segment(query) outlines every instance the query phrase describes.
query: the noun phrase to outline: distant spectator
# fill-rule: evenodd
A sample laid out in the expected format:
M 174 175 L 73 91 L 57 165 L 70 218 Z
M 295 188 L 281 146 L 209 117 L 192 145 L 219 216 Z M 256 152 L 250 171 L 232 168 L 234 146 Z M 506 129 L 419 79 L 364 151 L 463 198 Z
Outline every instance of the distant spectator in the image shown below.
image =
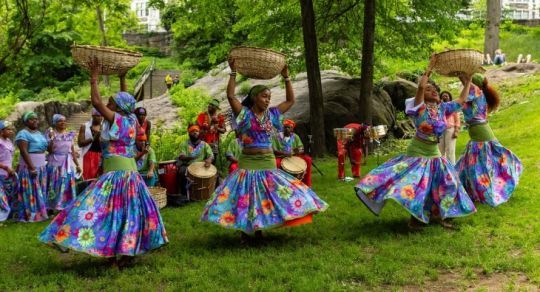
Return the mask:
M 493 60 L 493 64 L 496 65 L 504 65 L 506 64 L 505 57 L 505 53 L 504 55 L 500 49 L 498 49 L 495 51 L 495 55 Z
M 179 75 L 175 75 L 174 79 L 173 80 L 173 84 L 175 87 L 178 83 L 179 85 L 180 80 L 179 79 Z
M 165 82 L 167 87 L 167 89 L 170 89 L 171 88 L 173 84 L 173 80 L 170 74 L 167 74 L 165 78 Z
M 485 54 L 485 59 L 483 61 L 483 65 L 493 65 L 493 62 L 491 58 L 490 54 Z
M 523 58 L 523 54 L 519 54 L 517 61 L 517 63 L 529 63 L 531 62 L 531 58 L 532 58 L 531 54 L 529 54 L 525 57 L 527 58 Z

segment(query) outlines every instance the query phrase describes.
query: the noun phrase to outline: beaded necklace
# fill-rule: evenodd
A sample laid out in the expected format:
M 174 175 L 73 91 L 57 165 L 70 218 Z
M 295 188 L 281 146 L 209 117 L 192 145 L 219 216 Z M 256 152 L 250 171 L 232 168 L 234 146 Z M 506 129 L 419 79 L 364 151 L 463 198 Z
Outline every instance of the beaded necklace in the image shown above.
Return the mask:
M 439 119 L 439 105 L 435 103 L 435 104 L 430 103 L 426 103 L 427 112 L 428 114 L 428 118 L 431 120 L 438 121 Z M 434 112 L 435 114 L 431 113 Z

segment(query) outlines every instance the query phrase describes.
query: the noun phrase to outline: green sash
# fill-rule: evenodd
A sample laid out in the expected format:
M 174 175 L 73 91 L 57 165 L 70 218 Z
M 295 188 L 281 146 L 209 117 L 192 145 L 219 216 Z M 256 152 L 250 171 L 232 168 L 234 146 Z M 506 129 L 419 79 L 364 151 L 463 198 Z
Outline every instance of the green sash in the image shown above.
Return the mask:
M 264 170 L 275 169 L 277 168 L 274 153 L 248 155 L 241 153 L 238 161 L 238 165 L 240 169 L 255 170 Z
M 134 158 L 129 158 L 118 156 L 111 156 L 111 157 L 104 159 L 103 164 L 104 173 L 112 171 L 137 171 L 137 166 Z
M 441 156 L 441 154 L 438 147 L 438 144 L 431 144 L 425 143 L 421 141 L 417 138 L 413 138 L 407 148 L 406 155 L 412 157 L 420 157 L 433 158 L 437 158 Z
M 469 135 L 472 141 L 481 142 L 491 141 L 496 140 L 496 138 L 491 128 L 488 123 L 484 123 L 482 124 L 478 124 L 469 126 Z

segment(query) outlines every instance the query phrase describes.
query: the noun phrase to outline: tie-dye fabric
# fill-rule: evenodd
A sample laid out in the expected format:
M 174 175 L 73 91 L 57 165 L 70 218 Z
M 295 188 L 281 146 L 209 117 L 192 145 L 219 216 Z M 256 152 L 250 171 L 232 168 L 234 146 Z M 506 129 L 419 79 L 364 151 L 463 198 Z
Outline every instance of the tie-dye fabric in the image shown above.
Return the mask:
M 140 175 L 133 171 L 113 171 L 105 174 L 87 188 L 76 198 L 74 202 L 56 216 L 51 223 L 41 234 L 39 238 L 43 243 L 54 244 L 99 257 L 112 257 L 118 255 L 125 255 L 132 256 L 139 255 L 160 247 L 168 241 L 159 211 Z
M 69 204 L 72 202 L 76 195 L 76 191 L 75 187 L 76 183 L 74 164 L 72 161 L 72 148 L 74 139 L 77 133 L 73 132 L 61 133 L 55 132 L 53 143 L 52 152 L 47 157 L 48 162 L 46 167 L 47 175 L 48 196 L 47 205 L 48 209 L 53 210 L 62 210 Z
M 105 159 L 114 155 L 130 158 L 134 158 L 136 151 L 135 141 L 136 133 L 136 128 L 137 122 L 136 118 L 133 114 L 129 115 L 121 115 L 115 112 L 114 121 L 111 123 L 104 121 L 101 135 L 101 139 L 103 151 L 103 158 Z
M 432 216 L 439 216 L 443 218 L 461 217 L 474 213 L 476 209 L 460 182 L 456 171 L 446 158 L 441 157 L 437 144 L 419 141 L 419 137 L 429 141 L 435 140 L 445 131 L 444 115 L 459 110 L 459 104 L 453 102 L 443 103 L 432 112 L 424 103 L 414 106 L 414 99 L 407 99 L 406 104 L 406 112 L 412 117 L 417 128 L 417 138 L 412 139 L 405 155 L 400 155 L 375 168 L 356 185 L 355 190 L 358 197 L 374 214 L 379 215 L 386 201 L 393 200 L 402 206 L 413 216 L 424 223 L 428 223 Z
M 302 218 L 317 212 L 323 211 L 329 206 L 322 200 L 308 187 L 296 178 L 276 168 L 274 154 L 267 154 L 263 155 L 239 155 L 239 168 L 232 172 L 227 177 L 216 190 L 205 206 L 201 220 L 214 223 L 226 228 L 238 229 L 250 233 L 260 230 L 286 225 L 296 219 Z M 267 148 L 271 147 L 271 136 L 275 130 L 275 126 L 282 128 L 280 109 L 272 108 L 266 113 L 269 115 L 260 120 L 245 106 L 237 119 L 238 129 L 242 137 L 243 144 L 247 142 L 252 147 L 260 147 Z
M 9 203 L 9 199 L 7 194 L 4 188 L 3 182 L 1 180 L 0 182 L 0 222 L 5 221 L 8 217 L 10 213 L 11 209 Z
M 19 162 L 19 165 L 17 170 L 18 180 L 18 185 L 11 206 L 13 216 L 12 216 L 15 221 L 29 222 L 38 222 L 48 219 L 47 210 L 47 176 L 45 164 L 45 154 L 30 154 L 30 156 L 33 161 L 36 171 L 36 175 L 32 176 L 22 158 Z M 39 161 L 41 163 L 35 163 Z
M 105 257 L 111 257 L 117 255 L 135 256 L 160 247 L 168 242 L 163 222 L 158 209 L 144 181 L 137 171 L 131 170 L 116 170 L 106 172 L 95 182 L 86 188 L 75 200 L 62 211 L 40 235 L 40 240 L 46 243 L 54 244 L 96 256 Z M 130 116 L 124 116 L 116 114 L 113 126 L 106 127 L 108 142 L 104 144 L 108 152 L 108 159 L 127 160 L 136 166 L 129 149 L 135 142 L 135 120 Z M 118 168 L 122 168 L 120 161 L 116 161 Z M 130 168 L 130 163 L 125 163 L 125 167 Z
M 474 141 L 472 138 L 468 143 L 464 151 L 456 164 L 456 169 L 458 170 L 461 181 L 471 198 L 475 201 L 495 207 L 503 203 L 508 201 L 519 182 L 519 179 L 523 171 L 523 165 L 517 156 L 495 139 L 490 139 L 490 141 Z M 468 98 L 463 108 L 465 119 L 469 126 L 487 122 L 487 104 L 486 99 L 482 91 L 479 87 L 475 86 L 471 90 Z M 488 124 L 483 127 L 489 127 Z
M 17 180 L 16 177 L 9 177 L 4 175 L 0 175 L 0 222 L 6 220 L 10 216 L 11 212 L 11 203 L 14 199 L 14 196 L 16 193 Z

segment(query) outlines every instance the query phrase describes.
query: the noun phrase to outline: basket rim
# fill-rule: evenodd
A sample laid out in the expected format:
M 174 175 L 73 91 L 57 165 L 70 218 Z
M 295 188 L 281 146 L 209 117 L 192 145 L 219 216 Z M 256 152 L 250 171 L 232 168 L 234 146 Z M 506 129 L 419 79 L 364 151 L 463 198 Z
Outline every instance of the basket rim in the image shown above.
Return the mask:
M 282 56 L 286 58 L 287 57 L 284 53 L 270 49 L 251 46 L 236 46 L 230 50 L 229 55 L 230 56 L 232 52 L 238 49 L 247 49 L 263 51 L 271 52 Z
M 438 55 L 450 52 L 463 51 L 473 51 L 478 53 L 483 54 L 482 52 L 476 49 L 468 48 L 462 48 L 458 49 L 449 49 L 435 54 Z
M 109 52 L 119 54 L 136 57 L 142 57 L 143 55 L 142 53 L 133 51 L 126 49 L 105 46 L 85 45 L 79 45 L 73 44 L 72 46 L 71 44 L 71 49 L 77 49 L 92 50 L 104 52 Z

